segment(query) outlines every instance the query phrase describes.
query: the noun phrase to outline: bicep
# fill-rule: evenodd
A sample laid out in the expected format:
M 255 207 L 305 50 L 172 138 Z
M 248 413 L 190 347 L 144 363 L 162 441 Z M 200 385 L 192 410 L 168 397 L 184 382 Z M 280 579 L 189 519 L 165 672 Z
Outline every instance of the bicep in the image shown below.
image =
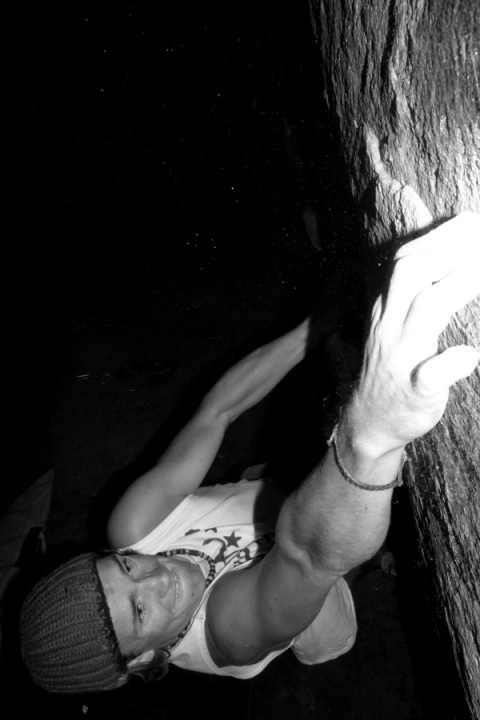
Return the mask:
M 228 574 L 217 583 L 208 601 L 207 610 L 208 635 L 213 645 L 214 654 L 225 659 L 222 665 L 247 665 L 258 661 L 269 652 L 289 642 L 312 623 L 320 611 L 330 590 L 339 577 L 324 573 L 309 574 L 306 568 L 281 552 L 275 545 L 271 552 L 258 565 Z

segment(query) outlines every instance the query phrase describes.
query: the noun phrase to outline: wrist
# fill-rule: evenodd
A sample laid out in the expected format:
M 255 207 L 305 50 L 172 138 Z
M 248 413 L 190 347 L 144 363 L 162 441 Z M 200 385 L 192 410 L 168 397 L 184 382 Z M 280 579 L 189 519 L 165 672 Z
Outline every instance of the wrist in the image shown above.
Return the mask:
M 370 410 L 365 408 L 366 403 L 360 398 L 354 394 L 347 406 L 341 412 L 339 425 L 341 429 L 339 433 L 348 449 L 360 458 L 374 462 L 384 456 L 401 457 L 407 443 L 405 439 L 397 436 L 391 432 L 386 416 L 388 412 L 373 414 Z
M 365 442 L 363 432 L 356 432 L 355 426 L 342 414 L 342 419 L 336 427 L 328 444 L 331 445 L 337 467 L 345 480 L 351 484 L 366 490 L 387 489 L 401 485 L 400 472 L 404 462 L 405 454 L 403 445 L 386 450 L 369 442 Z

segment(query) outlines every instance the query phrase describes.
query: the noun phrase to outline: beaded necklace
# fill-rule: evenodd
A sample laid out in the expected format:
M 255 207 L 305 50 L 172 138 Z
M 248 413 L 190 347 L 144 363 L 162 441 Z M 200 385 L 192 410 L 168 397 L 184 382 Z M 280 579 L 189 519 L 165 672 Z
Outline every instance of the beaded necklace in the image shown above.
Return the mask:
M 178 549 L 167 550 L 156 553 L 157 556 L 170 557 L 181 555 L 187 556 L 191 555 L 199 557 L 208 562 L 209 568 L 209 572 L 206 579 L 206 588 L 208 588 L 215 576 L 216 569 L 215 564 L 211 557 L 199 550 L 178 548 Z M 189 623 L 173 642 L 161 649 L 169 656 L 172 649 L 178 645 L 178 644 L 189 630 L 193 622 L 193 616 Z

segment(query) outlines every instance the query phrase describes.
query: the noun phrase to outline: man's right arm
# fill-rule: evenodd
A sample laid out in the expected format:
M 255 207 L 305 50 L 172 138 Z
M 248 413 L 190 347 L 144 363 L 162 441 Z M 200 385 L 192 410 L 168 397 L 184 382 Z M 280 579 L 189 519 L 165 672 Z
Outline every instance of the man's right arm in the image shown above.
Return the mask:
M 342 416 L 337 435 L 338 452 L 345 469 L 359 482 L 378 487 L 391 483 L 396 477 L 405 445 L 433 428 L 444 412 L 450 384 L 474 371 L 479 354 L 471 347 L 453 347 L 438 355 L 438 336 L 454 312 L 480 293 L 480 217 L 471 214 L 458 217 L 423 237 L 406 245 L 398 252 L 386 302 L 380 297 L 374 308 L 361 377 L 351 400 Z M 278 522 L 275 548 L 262 562 L 241 572 L 231 573 L 217 583 L 207 605 L 207 635 L 214 660 L 221 665 L 237 665 L 255 663 L 268 652 L 296 636 L 314 620 L 333 584 L 350 570 L 370 558 L 381 544 L 388 528 L 392 490 L 366 490 L 346 482 L 338 467 L 331 447 L 315 470 L 285 503 Z
M 480 215 L 465 214 L 446 223 L 430 233 L 402 247 L 398 252 L 386 299 L 379 298 L 373 310 L 370 333 L 366 345 L 360 379 L 341 420 L 337 440 L 339 456 L 348 472 L 360 482 L 375 486 L 387 485 L 395 478 L 405 445 L 430 431 L 442 417 L 448 400 L 449 388 L 456 381 L 471 374 L 478 364 L 479 354 L 474 347 L 456 346 L 438 354 L 438 337 L 454 313 L 480 293 Z M 312 561 L 333 572 L 343 574 L 357 563 L 357 547 L 361 563 L 370 543 L 371 525 L 385 526 L 385 500 L 389 495 L 388 491 L 366 491 L 351 485 L 343 479 L 341 485 L 337 483 L 338 471 L 331 449 L 325 458 L 326 468 L 320 467 L 291 500 L 293 506 L 284 521 L 293 546 L 307 547 L 313 542 Z M 326 526 L 334 539 L 333 546 L 323 532 Z M 307 516 L 313 525 L 305 533 L 303 528 Z M 309 510 L 312 500 L 317 504 L 313 518 Z M 334 527 L 345 525 L 343 533 L 338 535 Z M 381 531 L 374 539 L 374 546 L 382 535 Z M 321 486 L 320 498 L 316 489 L 318 482 Z M 353 532 L 356 543 L 350 544 Z

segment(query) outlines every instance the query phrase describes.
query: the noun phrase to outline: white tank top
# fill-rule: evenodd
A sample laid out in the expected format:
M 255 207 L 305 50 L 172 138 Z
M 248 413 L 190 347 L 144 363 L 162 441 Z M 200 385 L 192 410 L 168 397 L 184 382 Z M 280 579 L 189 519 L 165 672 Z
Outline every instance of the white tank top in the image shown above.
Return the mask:
M 349 588 L 342 578 L 332 588 L 316 620 L 286 647 L 271 653 L 255 665 L 217 667 L 209 655 L 205 633 L 205 624 L 207 601 L 214 585 L 225 573 L 249 566 L 261 560 L 273 546 L 276 520 L 285 496 L 275 483 L 269 479 L 252 481 L 243 479 L 238 482 L 221 485 L 201 487 L 183 500 L 167 518 L 144 538 L 130 547 L 132 551 L 144 554 L 152 554 L 177 548 L 199 550 L 209 556 L 215 563 L 215 576 L 194 615 L 192 625 L 180 643 L 172 650 L 169 661 L 188 670 L 247 679 L 256 675 L 276 657 L 290 647 L 301 662 L 308 664 L 324 662 L 348 651 L 354 643 L 356 632 L 355 612 Z M 206 578 L 209 564 L 192 556 L 189 560 L 199 564 Z

